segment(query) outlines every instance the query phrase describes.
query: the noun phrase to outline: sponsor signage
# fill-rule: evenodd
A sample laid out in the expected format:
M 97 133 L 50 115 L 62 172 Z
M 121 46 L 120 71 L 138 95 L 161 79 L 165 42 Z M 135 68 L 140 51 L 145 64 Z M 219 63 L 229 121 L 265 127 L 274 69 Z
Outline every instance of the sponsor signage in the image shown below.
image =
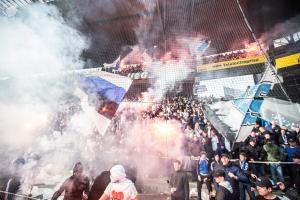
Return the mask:
M 197 72 L 213 71 L 214 70 L 228 69 L 236 67 L 247 66 L 255 64 L 260 64 L 265 62 L 265 58 L 262 54 L 261 56 L 255 56 L 247 58 L 240 59 L 227 61 L 220 62 L 216 63 L 212 63 L 201 65 L 197 67 Z
M 300 64 L 300 53 L 296 53 L 298 54 L 294 54 L 287 56 L 275 59 L 277 60 L 274 61 L 276 61 L 276 65 L 277 69 L 285 68 L 288 67 L 298 65 Z

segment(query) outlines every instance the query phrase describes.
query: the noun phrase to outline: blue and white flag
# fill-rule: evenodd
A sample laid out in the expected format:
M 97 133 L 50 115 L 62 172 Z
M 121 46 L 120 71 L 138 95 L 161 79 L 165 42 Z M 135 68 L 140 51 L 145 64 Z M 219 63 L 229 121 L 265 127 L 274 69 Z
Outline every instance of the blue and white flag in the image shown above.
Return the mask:
M 100 71 L 86 73 L 80 77 L 80 82 L 81 88 L 84 92 L 84 94 L 81 93 L 81 100 L 86 104 L 82 104 L 83 110 L 89 114 L 92 120 L 95 124 L 99 133 L 104 134 L 111 120 L 115 114 L 119 106 L 123 99 L 131 84 L 132 80 L 126 77 L 115 74 Z

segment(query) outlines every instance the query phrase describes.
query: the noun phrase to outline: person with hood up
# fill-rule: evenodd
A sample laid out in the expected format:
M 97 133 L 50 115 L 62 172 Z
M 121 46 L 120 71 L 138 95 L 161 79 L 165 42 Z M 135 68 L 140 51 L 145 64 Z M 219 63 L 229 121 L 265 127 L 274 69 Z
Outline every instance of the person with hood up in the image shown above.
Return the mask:
M 216 189 L 216 191 L 211 193 L 211 199 L 220 200 L 231 200 L 234 198 L 233 194 L 233 190 L 231 184 L 227 181 L 225 179 L 225 172 L 222 170 L 216 170 L 213 174 L 213 176 L 216 182 L 219 186 Z
M 124 167 L 121 165 L 114 165 L 110 170 L 110 176 L 111 182 L 109 183 L 100 199 L 101 200 L 109 200 L 107 199 L 114 200 L 138 200 L 137 195 L 137 191 L 134 184 L 131 180 L 127 179 Z

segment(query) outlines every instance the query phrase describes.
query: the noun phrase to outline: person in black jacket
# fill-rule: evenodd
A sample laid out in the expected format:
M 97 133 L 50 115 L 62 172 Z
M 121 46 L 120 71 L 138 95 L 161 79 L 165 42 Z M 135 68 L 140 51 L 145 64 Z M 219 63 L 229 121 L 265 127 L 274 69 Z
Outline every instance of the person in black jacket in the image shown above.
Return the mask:
M 88 196 L 88 200 L 99 200 L 102 195 L 104 192 L 107 186 L 110 182 L 110 172 L 108 171 L 104 171 L 99 175 L 97 176 L 92 186 Z
M 227 154 L 222 154 L 221 156 L 221 160 L 223 167 L 222 169 L 225 171 L 225 180 L 228 181 L 231 185 L 233 189 L 233 199 L 231 200 L 239 200 L 240 193 L 239 188 L 239 182 L 248 183 L 249 183 L 249 179 L 248 178 L 239 167 L 232 165 L 229 160 L 229 155 Z
M 250 161 L 261 161 L 262 158 L 261 155 L 262 148 L 258 145 L 256 144 L 256 140 L 250 140 L 249 145 L 245 148 L 247 149 L 248 157 Z M 263 164 L 256 164 L 250 163 L 252 169 L 254 174 L 256 174 L 260 176 L 264 176 L 265 175 L 264 166 Z
M 240 152 L 239 156 L 239 160 L 235 161 L 234 164 L 240 168 L 250 180 L 251 177 L 256 178 L 257 178 L 256 175 L 252 174 L 252 171 L 251 166 L 248 162 L 247 160 L 247 156 L 245 152 Z M 254 192 L 251 190 L 251 186 L 250 182 L 248 183 L 239 182 L 240 194 L 241 200 L 246 200 L 246 193 L 244 192 L 247 192 L 250 198 L 250 200 L 253 200 L 255 196 Z
M 245 139 L 244 144 L 247 145 L 251 142 L 250 141 L 256 140 L 255 141 L 257 140 L 256 132 L 255 131 L 251 131 L 248 137 Z
M 216 183 L 220 186 L 216 188 L 216 192 L 211 194 L 212 197 L 215 197 L 210 199 L 220 200 L 231 200 L 234 198 L 233 194 L 233 190 L 229 182 L 225 180 L 225 172 L 222 170 L 216 170 L 213 174 L 213 176 L 216 182 Z
M 295 163 L 294 168 L 295 166 L 295 172 L 296 170 L 297 174 L 294 180 L 294 184 L 298 194 L 300 197 L 300 152 L 299 152 L 294 156 L 293 160 Z
M 170 179 L 169 184 L 171 188 L 171 200 L 189 200 L 189 184 L 187 174 L 186 172 L 182 171 L 182 163 L 178 160 L 174 160 L 173 164 L 174 168 L 175 171 L 171 174 L 171 178 Z
M 256 187 L 259 195 L 255 197 L 255 200 L 279 200 L 281 199 L 277 196 L 273 194 L 272 188 L 272 184 L 270 180 L 266 177 L 260 177 L 257 182 L 255 182 Z
M 229 154 L 229 152 L 226 148 L 224 143 L 220 143 L 220 146 L 217 148 L 216 153 L 217 154 L 221 156 L 223 154 Z

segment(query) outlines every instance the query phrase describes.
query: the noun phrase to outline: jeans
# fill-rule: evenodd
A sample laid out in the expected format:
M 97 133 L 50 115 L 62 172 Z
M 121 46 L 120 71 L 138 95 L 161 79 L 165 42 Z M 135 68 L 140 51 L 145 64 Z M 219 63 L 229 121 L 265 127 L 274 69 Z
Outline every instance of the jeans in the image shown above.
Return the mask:
M 272 163 L 271 165 L 270 163 L 270 168 L 272 179 L 274 182 L 274 186 L 278 181 L 277 177 L 278 177 L 280 182 L 284 182 L 284 178 L 281 165 L 280 164 Z
M 240 195 L 240 199 L 242 200 L 246 200 L 246 194 L 245 192 L 246 190 L 250 198 L 250 200 L 254 200 L 255 196 L 255 194 L 252 190 L 251 192 L 251 185 L 249 184 L 240 182 L 239 185 Z

